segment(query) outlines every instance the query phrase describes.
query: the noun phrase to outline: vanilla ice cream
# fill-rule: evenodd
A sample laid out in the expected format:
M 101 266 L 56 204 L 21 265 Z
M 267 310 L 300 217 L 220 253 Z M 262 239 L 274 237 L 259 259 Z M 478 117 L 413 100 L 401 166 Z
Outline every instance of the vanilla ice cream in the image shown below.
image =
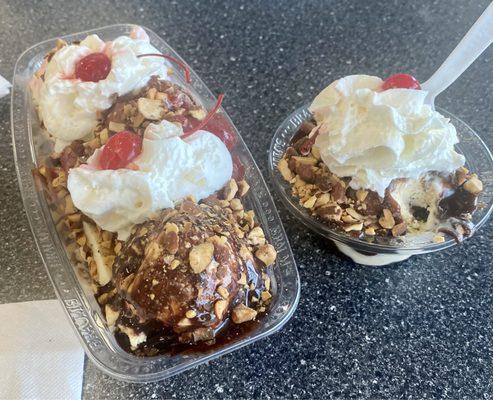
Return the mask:
M 67 186 L 75 206 L 94 221 L 102 229 L 118 233 L 118 237 L 123 240 L 128 237 L 131 227 L 135 224 L 143 222 L 165 208 L 173 207 L 175 202 L 191 195 L 198 201 L 212 194 L 223 187 L 232 176 L 232 159 L 228 150 L 221 140 L 210 132 L 199 131 L 183 140 L 179 137 L 183 132 L 181 127 L 164 120 L 159 124 L 150 124 L 144 135 L 142 152 L 132 163 L 136 169 L 98 170 L 100 156 L 103 148 L 97 150 L 90 158 L 87 164 L 70 170 Z
M 96 35 L 90 35 L 78 44 L 67 45 L 58 50 L 45 66 L 44 81 L 37 77 L 37 82 L 31 82 L 34 101 L 38 105 L 40 118 L 48 132 L 56 141 L 56 151 L 60 150 L 71 141 L 84 138 L 97 126 L 97 113 L 111 107 L 116 96 L 121 96 L 146 85 L 152 75 L 157 75 L 164 78 L 167 76 L 167 62 L 159 57 L 147 57 L 137 58 L 138 54 L 159 53 L 159 51 L 149 43 L 149 38 L 141 28 L 137 28 L 131 37 L 123 36 L 109 42 L 104 42 Z M 75 78 L 75 65 L 81 59 L 94 52 L 103 52 L 111 59 L 111 69 L 107 77 L 97 82 L 85 82 Z
M 320 129 L 314 145 L 320 150 L 321 158 L 331 172 L 341 177 L 351 177 L 350 186 L 355 189 L 367 189 L 375 191 L 381 196 L 394 178 L 409 178 L 416 179 L 431 171 L 447 173 L 452 172 L 464 164 L 464 157 L 453 149 L 458 140 L 455 128 L 448 119 L 424 103 L 427 94 L 425 90 L 397 89 L 381 90 L 383 82 L 380 78 L 366 75 L 352 75 L 335 81 L 322 91 L 314 100 L 310 108 Z

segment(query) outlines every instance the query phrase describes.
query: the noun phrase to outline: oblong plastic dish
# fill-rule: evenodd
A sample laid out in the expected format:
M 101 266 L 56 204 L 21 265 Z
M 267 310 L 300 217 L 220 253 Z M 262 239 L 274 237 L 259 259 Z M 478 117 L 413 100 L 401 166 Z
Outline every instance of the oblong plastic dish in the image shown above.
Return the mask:
M 28 82 L 41 63 L 46 53 L 55 46 L 56 38 L 39 43 L 27 50 L 18 58 L 14 73 L 11 109 L 12 132 L 15 160 L 19 184 L 27 216 L 39 251 L 56 293 L 89 358 L 104 372 L 117 379 L 133 382 L 145 382 L 161 380 L 240 348 L 280 330 L 293 314 L 299 300 L 300 288 L 299 277 L 289 243 L 270 194 L 263 178 L 248 149 L 235 127 L 239 141 L 233 150 L 233 155 L 238 156 L 245 168 L 246 178 L 251 187 L 244 206 L 254 210 L 268 239 L 278 251 L 276 265 L 269 271 L 273 284 L 273 301 L 267 314 L 260 317 L 258 325 L 249 335 L 207 352 L 157 356 L 150 358 L 141 358 L 125 352 L 117 343 L 112 333 L 108 328 L 88 282 L 78 268 L 71 264 L 61 239 L 58 235 L 45 198 L 35 187 L 32 170 L 46 154 L 42 154 L 39 144 L 46 140 L 41 130 L 31 99 Z M 195 73 L 191 70 L 192 84 L 186 85 L 181 71 L 177 69 L 175 79 L 188 88 L 207 109 L 211 109 L 215 103 L 215 97 Z M 90 34 L 97 34 L 105 40 L 110 40 L 122 35 L 128 35 L 134 25 L 114 25 L 62 37 L 68 42 L 79 40 Z M 153 32 L 146 29 L 152 43 L 159 51 L 182 60 L 170 46 Z M 221 109 L 227 119 L 231 122 L 225 112 Z
M 434 234 L 430 233 L 419 235 L 408 235 L 402 239 L 382 239 L 377 243 L 371 243 L 364 239 L 352 237 L 328 226 L 315 218 L 303 207 L 299 203 L 299 199 L 292 195 L 291 186 L 281 175 L 277 166 L 302 122 L 311 118 L 311 114 L 308 109 L 308 104 L 295 111 L 282 122 L 272 139 L 269 154 L 269 169 L 275 187 L 288 210 L 310 229 L 327 238 L 333 240 L 339 250 L 353 259 L 357 263 L 368 265 L 383 265 L 404 260 L 413 255 L 439 251 L 458 244 L 453 238 L 447 238 L 443 243 L 433 243 Z M 484 189 L 478 200 L 479 206 L 472 219 L 476 231 L 488 220 L 493 208 L 493 158 L 491 152 L 479 136 L 464 122 L 447 111 L 437 108 L 439 112 L 449 118 L 456 128 L 460 142 L 456 146 L 456 150 L 466 157 L 466 167 L 473 172 L 477 173 L 483 183 Z

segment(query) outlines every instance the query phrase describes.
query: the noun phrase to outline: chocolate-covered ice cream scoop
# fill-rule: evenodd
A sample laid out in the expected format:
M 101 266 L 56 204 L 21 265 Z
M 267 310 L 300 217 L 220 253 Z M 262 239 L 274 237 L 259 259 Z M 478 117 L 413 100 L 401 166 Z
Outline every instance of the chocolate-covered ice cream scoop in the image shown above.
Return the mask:
M 264 288 L 263 280 L 257 278 L 262 275 L 255 258 L 249 249 L 247 239 L 240 237 L 236 220 L 215 202 L 199 204 L 187 200 L 177 209 L 165 210 L 158 219 L 137 226 L 114 263 L 114 282 L 120 296 L 135 313 L 130 319 L 134 325 L 157 324 L 164 330 L 177 337 L 180 342 L 199 342 L 213 339 L 216 331 L 230 315 L 233 308 L 241 304 L 248 306 L 254 296 L 259 299 Z M 252 319 L 256 314 L 254 309 L 247 307 L 251 311 Z

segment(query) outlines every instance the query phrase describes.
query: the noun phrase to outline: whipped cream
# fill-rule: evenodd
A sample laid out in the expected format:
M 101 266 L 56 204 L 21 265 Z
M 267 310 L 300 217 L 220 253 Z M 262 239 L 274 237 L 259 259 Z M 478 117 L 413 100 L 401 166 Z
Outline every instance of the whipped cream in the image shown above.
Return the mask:
M 223 187 L 231 179 L 233 164 L 230 153 L 222 141 L 212 133 L 205 131 L 199 131 L 185 139 L 178 137 L 184 133 L 180 127 L 166 120 L 158 124 L 150 124 L 145 131 L 142 147 L 142 153 L 132 162 L 134 169 L 99 170 L 99 160 L 103 147 L 99 149 L 88 159 L 88 163 L 69 171 L 67 186 L 75 206 L 94 221 L 101 228 L 111 232 L 118 232 L 118 237 L 123 240 L 127 238 L 133 225 L 143 222 L 165 208 L 173 207 L 176 202 L 188 196 L 192 196 L 198 201 L 212 194 Z
M 173 207 L 175 202 L 191 195 L 198 201 L 212 194 L 223 187 L 232 176 L 232 158 L 224 143 L 212 133 L 205 131 L 199 131 L 183 140 L 179 136 L 183 134 L 181 127 L 167 121 L 156 124 L 150 124 L 145 132 L 143 142 L 143 151 L 132 163 L 137 169 L 98 170 L 102 148 L 98 149 L 88 160 L 88 164 L 69 170 L 68 188 L 75 206 L 94 221 L 101 228 L 118 234 L 119 239 L 124 240 L 128 237 L 132 226 L 155 216 L 157 212 L 165 208 Z
M 380 78 L 366 75 L 352 75 L 337 80 L 324 89 L 314 100 L 310 108 L 320 129 L 314 145 L 319 148 L 322 160 L 333 173 L 341 177 L 351 177 L 350 186 L 355 189 L 363 188 L 373 190 L 382 196 L 392 180 L 398 178 L 411 178 L 416 179 L 431 171 L 446 173 L 452 172 L 464 164 L 465 159 L 454 150 L 454 146 L 458 141 L 456 130 L 449 120 L 424 102 L 427 92 L 423 90 L 397 89 L 381 90 L 383 82 Z
M 97 126 L 97 113 L 110 108 L 116 96 L 121 96 L 146 85 L 152 75 L 157 75 L 163 78 L 167 77 L 167 64 L 165 60 L 159 57 L 149 57 L 137 58 L 138 54 L 155 53 L 160 52 L 149 43 L 149 38 L 142 28 L 135 28 L 130 37 L 122 36 L 112 41 L 104 43 L 97 35 L 90 35 L 78 44 L 67 45 L 57 51 L 49 62 L 44 67 L 44 81 L 38 78 L 31 83 L 35 103 L 38 105 L 40 118 L 47 130 L 56 140 L 56 151 L 60 150 L 71 141 L 84 138 Z M 79 60 L 94 52 L 104 52 L 111 60 L 111 70 L 106 78 L 97 82 L 84 82 L 74 77 L 76 64 Z

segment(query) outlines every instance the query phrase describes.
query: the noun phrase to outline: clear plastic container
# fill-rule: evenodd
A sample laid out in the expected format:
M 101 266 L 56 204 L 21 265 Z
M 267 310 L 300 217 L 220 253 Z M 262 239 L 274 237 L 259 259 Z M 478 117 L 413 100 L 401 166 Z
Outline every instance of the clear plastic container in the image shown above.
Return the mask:
M 126 352 L 120 348 L 107 325 L 84 273 L 71 264 L 63 243 L 57 232 L 45 198 L 35 187 L 32 170 L 46 155 L 40 149 L 40 144 L 46 139 L 41 130 L 31 99 L 28 83 L 35 71 L 39 68 L 46 53 L 55 46 L 55 38 L 40 43 L 26 50 L 18 59 L 14 71 L 11 110 L 13 145 L 19 183 L 25 208 L 36 243 L 56 293 L 66 312 L 88 356 L 102 371 L 115 378 L 132 382 L 145 382 L 161 380 L 240 348 L 280 330 L 293 314 L 299 300 L 300 288 L 299 277 L 289 243 L 270 194 L 263 178 L 248 149 L 235 128 L 239 140 L 232 153 L 238 156 L 245 167 L 246 178 L 251 187 L 244 206 L 254 210 L 268 239 L 278 251 L 276 265 L 268 271 L 272 281 L 273 301 L 268 312 L 259 319 L 258 327 L 236 341 L 217 347 L 208 352 L 158 356 L 150 358 L 140 358 Z M 207 109 L 211 109 L 215 103 L 215 97 L 195 73 L 191 70 L 192 84 L 186 85 L 181 70 L 176 69 L 176 79 L 186 86 Z M 67 41 L 81 40 L 89 34 L 97 34 L 105 40 L 111 40 L 121 35 L 128 35 L 134 26 L 125 24 L 110 26 L 62 37 Z M 167 43 L 153 32 L 146 29 L 152 44 L 163 53 L 181 59 Z M 231 122 L 225 112 L 221 109 L 227 119 Z
M 418 235 L 408 235 L 403 238 L 383 238 L 377 243 L 372 243 L 362 238 L 355 238 L 333 229 L 315 218 L 307 211 L 291 193 L 291 185 L 283 179 L 277 167 L 278 163 L 283 156 L 292 138 L 304 120 L 312 119 L 307 105 L 300 108 L 287 117 L 280 126 L 272 139 L 269 154 L 269 168 L 274 185 L 286 207 L 302 222 L 309 228 L 323 236 L 334 241 L 339 250 L 353 259 L 357 263 L 367 265 L 383 265 L 404 260 L 413 255 L 427 253 L 442 250 L 457 244 L 454 239 L 448 238 L 442 243 L 433 243 L 434 234 L 430 232 Z M 440 113 L 449 118 L 456 128 L 460 142 L 455 149 L 466 157 L 466 167 L 473 172 L 477 173 L 483 183 L 484 189 L 478 200 L 479 207 L 474 214 L 472 222 L 476 231 L 488 220 L 493 208 L 493 158 L 491 152 L 483 141 L 468 125 L 458 118 L 444 110 L 437 108 Z

